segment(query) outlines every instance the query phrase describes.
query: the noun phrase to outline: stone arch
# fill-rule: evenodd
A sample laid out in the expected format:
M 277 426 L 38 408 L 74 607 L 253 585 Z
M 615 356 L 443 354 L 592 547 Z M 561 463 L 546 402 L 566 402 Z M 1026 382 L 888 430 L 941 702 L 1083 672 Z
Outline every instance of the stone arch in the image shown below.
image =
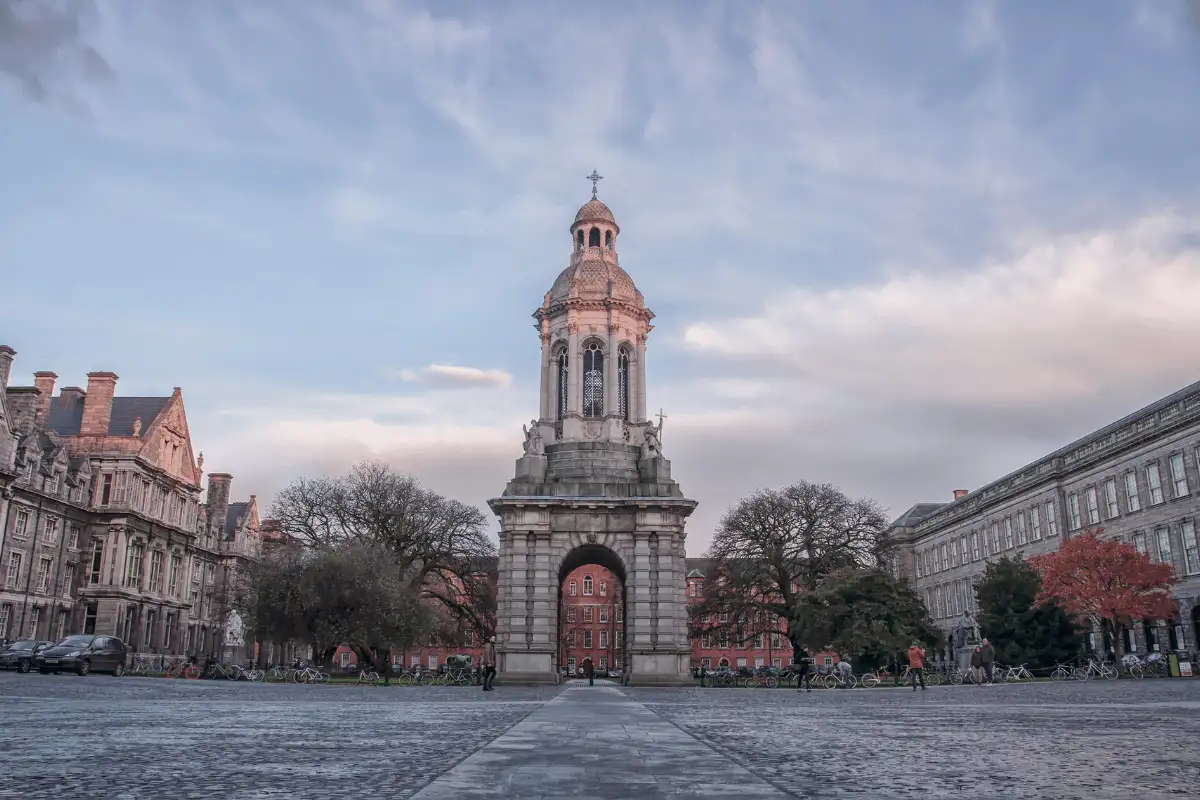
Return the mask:
M 597 248 L 601 247 L 601 233 L 599 227 L 592 227 L 589 233 L 588 246 Z
M 630 675 L 628 656 L 631 639 L 631 603 L 634 593 L 630 585 L 633 575 L 630 567 L 633 563 L 632 545 L 627 546 L 611 534 L 601 535 L 572 533 L 567 541 L 556 547 L 551 559 L 551 574 L 555 576 L 557 585 L 554 624 L 556 645 L 555 664 L 559 671 L 570 664 L 568 654 L 572 647 L 578 647 L 578 640 L 572 644 L 564 634 L 566 620 L 565 607 L 566 592 L 564 585 L 568 577 L 583 567 L 596 566 L 609 570 L 621 587 L 621 592 L 610 591 L 604 598 L 597 594 L 592 596 L 595 602 L 621 607 L 620 616 L 616 611 L 602 623 L 600 617 L 584 627 L 589 630 L 610 631 L 609 644 L 602 646 L 596 641 L 593 652 L 582 657 L 593 656 L 593 664 L 597 664 L 597 657 L 605 654 L 606 669 L 616 669 L 619 662 L 624 675 Z M 572 597 L 573 602 L 585 599 L 582 592 L 579 597 Z M 578 625 L 583 621 L 578 618 L 573 624 Z

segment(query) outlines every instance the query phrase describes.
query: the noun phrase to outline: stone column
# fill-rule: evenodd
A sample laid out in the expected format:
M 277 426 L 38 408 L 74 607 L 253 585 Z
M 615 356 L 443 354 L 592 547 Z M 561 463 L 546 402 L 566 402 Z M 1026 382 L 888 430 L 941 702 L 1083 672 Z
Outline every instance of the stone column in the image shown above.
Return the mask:
M 632 608 L 626 608 L 626 624 L 629 630 L 628 638 L 631 650 L 643 650 L 652 648 L 650 623 L 651 609 L 650 583 L 649 579 L 650 565 L 650 552 L 648 535 L 637 532 L 634 539 L 634 555 L 632 571 L 629 577 L 631 584 L 627 591 L 627 596 L 632 598 Z
M 557 370 L 552 367 L 551 341 L 549 336 L 543 336 L 542 341 L 541 370 L 541 396 L 539 420 L 552 419 L 552 401 L 556 384 L 555 379 Z
M 570 323 L 568 327 L 569 334 L 568 345 L 568 412 L 580 415 L 582 414 L 582 361 L 579 349 L 578 327 L 577 323 Z
M 606 351 L 604 366 L 604 390 L 605 415 L 614 415 L 618 413 L 617 392 L 617 368 L 616 329 L 610 317 L 607 328 Z
M 555 648 L 557 637 L 557 602 L 555 582 L 551 577 L 551 545 L 549 533 L 538 531 L 535 535 L 534 550 L 534 573 L 533 635 L 532 646 L 539 649 Z
M 643 422 L 647 420 L 646 377 L 646 355 L 645 336 L 638 338 L 637 347 L 637 366 L 636 373 L 637 377 L 636 406 L 635 422 Z

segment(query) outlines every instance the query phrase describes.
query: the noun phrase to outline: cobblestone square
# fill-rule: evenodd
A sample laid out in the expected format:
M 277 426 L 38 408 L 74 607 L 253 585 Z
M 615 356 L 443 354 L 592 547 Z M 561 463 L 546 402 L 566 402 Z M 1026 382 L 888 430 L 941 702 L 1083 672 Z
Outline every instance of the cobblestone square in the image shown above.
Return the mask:
M 493 694 L 452 687 L 376 688 L 344 686 L 306 686 L 130 678 L 0 674 L 1 797 L 42 798 L 315 797 L 363 793 L 373 798 L 739 798 L 1124 798 L 1140 796 L 1194 796 L 1200 783 L 1200 681 L 1131 681 L 940 688 L 923 692 L 888 689 L 842 691 L 637 689 L 573 684 L 563 690 L 501 687 Z

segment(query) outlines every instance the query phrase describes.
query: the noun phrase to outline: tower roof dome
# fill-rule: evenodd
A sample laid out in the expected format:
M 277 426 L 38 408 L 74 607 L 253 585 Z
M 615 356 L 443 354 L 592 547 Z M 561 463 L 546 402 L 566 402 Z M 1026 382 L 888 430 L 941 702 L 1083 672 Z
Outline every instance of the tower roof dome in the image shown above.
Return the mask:
M 644 306 L 643 294 L 636 288 L 633 280 L 620 266 L 598 257 L 576 260 L 558 275 L 549 293 L 549 300 L 552 304 L 576 297 L 588 299 L 610 298 Z
M 616 228 L 616 222 L 611 210 L 605 203 L 595 198 L 588 201 L 580 208 L 575 217 L 574 225 L 587 222 L 605 222 L 611 224 Z

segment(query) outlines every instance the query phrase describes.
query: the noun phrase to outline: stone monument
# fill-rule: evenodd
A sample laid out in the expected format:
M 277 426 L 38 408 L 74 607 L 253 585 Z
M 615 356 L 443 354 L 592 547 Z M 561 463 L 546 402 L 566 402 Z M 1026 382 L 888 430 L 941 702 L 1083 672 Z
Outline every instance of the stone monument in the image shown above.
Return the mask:
M 592 198 L 580 208 L 570 229 L 572 249 L 569 265 L 559 275 L 534 315 L 541 343 L 539 416 L 525 430 L 524 452 L 502 496 L 488 502 L 501 521 L 497 621 L 498 683 L 550 683 L 558 681 L 560 591 L 564 575 L 589 562 L 612 569 L 624 587 L 624 626 L 618 630 L 624 682 L 636 685 L 691 685 L 686 599 L 685 522 L 696 506 L 671 478 L 670 462 L 662 455 L 661 428 L 647 419 L 646 346 L 653 316 L 631 278 L 619 265 L 617 241 L 620 230 L 610 209 L 598 199 L 595 184 L 601 178 L 594 171 Z

